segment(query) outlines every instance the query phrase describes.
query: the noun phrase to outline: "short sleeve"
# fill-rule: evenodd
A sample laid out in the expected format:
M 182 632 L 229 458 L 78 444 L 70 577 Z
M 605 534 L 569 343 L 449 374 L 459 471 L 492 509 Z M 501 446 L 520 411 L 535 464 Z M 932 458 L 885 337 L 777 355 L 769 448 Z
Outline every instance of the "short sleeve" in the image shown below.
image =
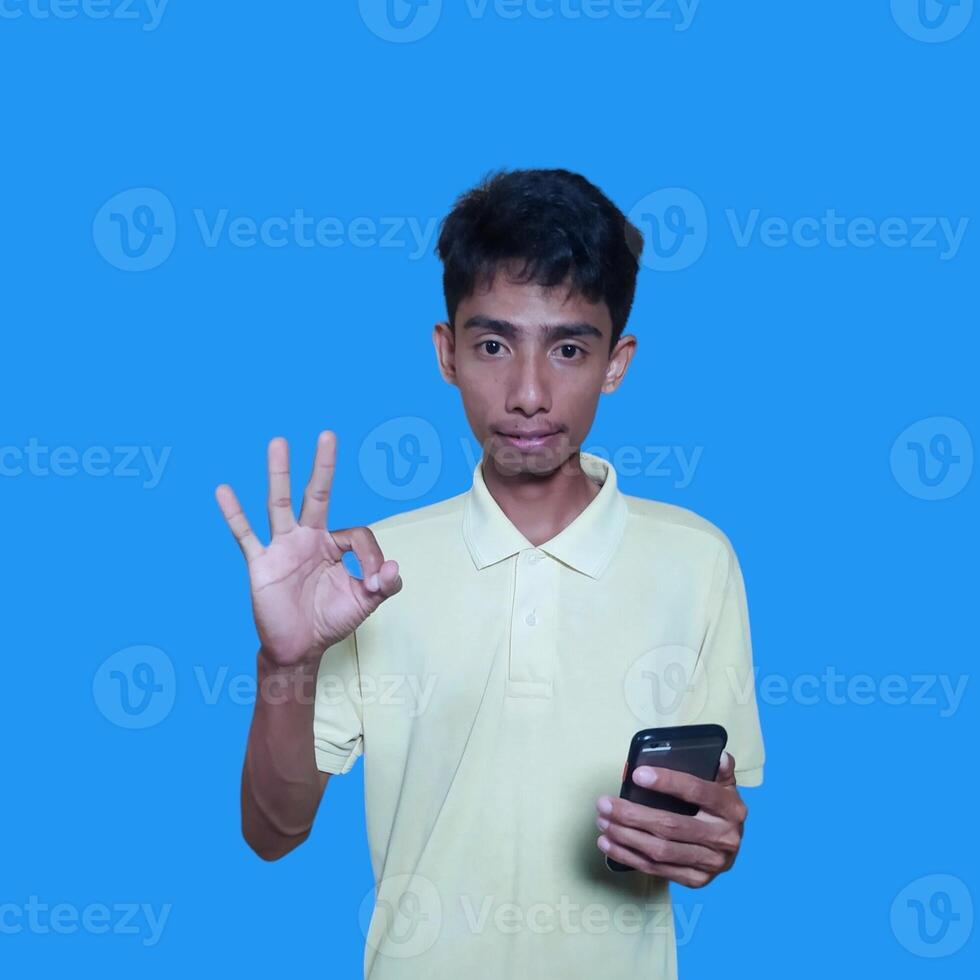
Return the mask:
M 314 711 L 314 747 L 317 770 L 333 774 L 349 773 L 363 750 L 362 717 L 355 631 L 339 642 L 326 649 L 321 657 L 317 674 Z
M 697 719 L 701 723 L 721 724 L 728 733 L 727 751 L 734 757 L 736 782 L 747 787 L 762 784 L 765 754 L 756 698 L 753 659 L 747 601 L 741 568 L 731 545 L 727 541 L 715 567 L 708 623 L 694 673 L 694 688 L 705 701 Z

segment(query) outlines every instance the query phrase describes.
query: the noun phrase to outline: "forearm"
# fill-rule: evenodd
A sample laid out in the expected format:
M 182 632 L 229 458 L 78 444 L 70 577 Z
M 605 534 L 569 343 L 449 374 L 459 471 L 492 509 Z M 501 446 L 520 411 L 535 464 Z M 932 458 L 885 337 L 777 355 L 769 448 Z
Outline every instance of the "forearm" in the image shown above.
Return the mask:
M 251 848 L 267 861 L 279 858 L 303 842 L 309 834 L 326 782 L 326 774 L 320 773 L 316 766 L 313 737 L 314 699 L 317 668 L 317 661 L 290 668 L 279 668 L 269 662 L 260 649 L 257 659 L 257 693 L 243 767 L 241 793 L 242 833 Z

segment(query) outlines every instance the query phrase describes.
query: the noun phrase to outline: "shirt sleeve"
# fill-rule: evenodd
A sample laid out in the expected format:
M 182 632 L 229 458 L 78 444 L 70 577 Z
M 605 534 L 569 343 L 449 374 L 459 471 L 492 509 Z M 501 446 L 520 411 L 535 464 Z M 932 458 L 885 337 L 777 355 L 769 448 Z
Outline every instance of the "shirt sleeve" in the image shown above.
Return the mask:
M 325 650 L 319 663 L 316 684 L 314 714 L 314 746 L 317 769 L 332 774 L 343 774 L 349 772 L 363 752 L 363 738 L 359 672 L 357 659 L 356 630 L 348 636 Z
M 695 691 L 700 684 L 704 706 L 698 717 L 698 722 L 721 724 L 729 734 L 726 749 L 734 758 L 736 784 L 755 787 L 762 783 L 765 754 L 757 704 L 748 608 L 743 577 L 737 557 L 727 539 L 715 569 L 708 625 L 695 668 Z

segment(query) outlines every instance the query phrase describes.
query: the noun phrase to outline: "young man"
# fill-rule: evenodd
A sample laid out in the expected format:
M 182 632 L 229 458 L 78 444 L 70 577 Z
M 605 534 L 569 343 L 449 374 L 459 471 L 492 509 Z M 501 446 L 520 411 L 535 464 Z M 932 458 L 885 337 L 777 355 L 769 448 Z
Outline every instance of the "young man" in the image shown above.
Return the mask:
M 638 345 L 623 332 L 633 299 L 642 236 L 606 196 L 581 176 L 560 169 L 500 172 L 460 198 L 442 226 L 439 243 L 448 316 L 432 332 L 440 371 L 460 392 L 467 419 L 484 452 L 467 492 L 361 527 L 326 531 L 336 447 L 334 432 L 321 432 L 298 523 L 292 509 L 286 442 L 275 438 L 268 446 L 270 545 L 259 544 L 228 485 L 216 489 L 220 506 L 247 559 L 257 631 L 259 689 L 244 762 L 241 803 L 244 838 L 261 857 L 276 860 L 307 839 L 329 776 L 348 772 L 363 753 L 367 830 L 377 893 L 363 964 L 369 980 L 465 976 L 469 978 L 602 977 L 609 980 L 676 977 L 676 950 L 669 881 L 698 889 L 733 865 L 747 812 L 737 786 L 762 783 L 764 753 L 754 692 L 748 616 L 740 566 L 725 534 L 690 510 L 621 493 L 613 465 L 582 450 L 600 396 L 618 389 Z M 640 728 L 697 722 L 723 724 L 729 747 L 715 782 L 660 768 L 637 768 L 636 781 L 699 805 L 696 817 L 669 813 L 620 800 L 619 781 L 630 738 Z M 341 555 L 353 549 L 364 579 L 347 574 Z M 334 845 L 342 849 L 345 828 L 331 827 Z M 606 855 L 634 870 L 610 871 Z

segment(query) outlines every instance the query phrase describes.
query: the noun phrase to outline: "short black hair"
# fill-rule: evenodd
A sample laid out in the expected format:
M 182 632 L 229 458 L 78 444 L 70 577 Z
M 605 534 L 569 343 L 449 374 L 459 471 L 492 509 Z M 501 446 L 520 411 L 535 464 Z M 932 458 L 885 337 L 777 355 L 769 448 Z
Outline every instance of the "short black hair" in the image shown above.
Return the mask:
M 455 329 L 454 319 L 459 303 L 474 292 L 479 284 L 490 284 L 499 264 L 524 263 L 514 278 L 519 282 L 534 282 L 547 288 L 561 284 L 570 276 L 570 293 L 577 292 L 593 303 L 603 300 L 609 309 L 612 325 L 610 352 L 623 333 L 633 302 L 644 236 L 598 187 L 579 174 L 563 169 L 521 169 L 490 171 L 476 187 L 458 196 L 451 212 L 443 219 L 435 252 L 444 264 L 443 285 L 449 323 Z

